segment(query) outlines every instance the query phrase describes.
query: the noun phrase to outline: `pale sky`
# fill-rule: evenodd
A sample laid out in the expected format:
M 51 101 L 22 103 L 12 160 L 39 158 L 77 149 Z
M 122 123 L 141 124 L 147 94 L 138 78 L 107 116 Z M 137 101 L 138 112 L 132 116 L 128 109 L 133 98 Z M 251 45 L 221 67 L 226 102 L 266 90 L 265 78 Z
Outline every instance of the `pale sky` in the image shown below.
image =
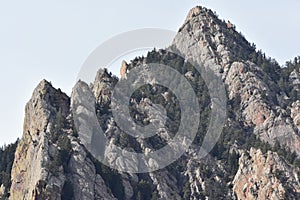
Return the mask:
M 217 12 L 221 18 L 232 21 L 249 41 L 254 43 L 268 55 L 275 58 L 282 64 L 300 54 L 300 11 L 300 1 L 296 0 L 277 1 L 271 0 L 260 1 L 256 0 L 249 1 L 233 0 L 204 0 L 200 1 L 186 0 L 154 0 L 150 1 L 140 0 L 128 0 L 124 1 L 108 0 L 68 0 L 64 1 L 52 0 L 39 1 L 35 0 L 12 0 L 8 1 L 0 0 L 0 87 L 1 91 L 0 106 L 1 111 L 0 118 L 0 145 L 10 143 L 21 137 L 24 117 L 24 108 L 26 103 L 30 98 L 33 90 L 40 81 L 44 78 L 51 81 L 53 85 L 69 94 L 82 64 L 91 52 L 103 42 L 117 34 L 139 28 L 162 28 L 177 31 L 183 22 L 189 9 L 197 5 L 203 5 Z

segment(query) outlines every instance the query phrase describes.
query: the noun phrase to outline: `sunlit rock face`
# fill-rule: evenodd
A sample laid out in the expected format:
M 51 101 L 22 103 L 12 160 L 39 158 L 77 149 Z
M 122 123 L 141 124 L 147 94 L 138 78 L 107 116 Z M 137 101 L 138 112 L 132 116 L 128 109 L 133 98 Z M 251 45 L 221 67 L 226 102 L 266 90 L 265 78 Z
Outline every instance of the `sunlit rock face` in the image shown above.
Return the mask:
M 173 42 L 167 50 L 180 53 L 182 60 L 164 50 L 154 51 L 145 58 L 137 58 L 130 63 L 122 62 L 120 70 L 120 80 L 104 69 L 99 69 L 92 84 L 77 81 L 70 98 L 45 80 L 38 85 L 26 107 L 23 135 L 16 150 L 14 163 L 12 167 L 10 195 L 9 199 L 15 200 L 22 199 L 79 199 L 192 199 L 299 199 L 300 188 L 299 181 L 299 171 L 296 158 L 300 153 L 300 101 L 286 103 L 289 99 L 269 74 L 249 59 L 249 54 L 254 54 L 255 50 L 243 36 L 236 31 L 233 23 L 221 21 L 213 11 L 202 7 L 195 7 L 189 13 Z M 111 169 L 96 160 L 93 156 L 100 148 L 107 162 L 124 171 L 130 164 L 126 158 L 115 153 L 116 145 L 127 150 L 141 152 L 146 154 L 160 148 L 176 135 L 176 97 L 169 91 L 163 90 L 149 74 L 149 63 L 156 58 L 158 62 L 173 61 L 172 66 L 181 62 L 182 74 L 197 91 L 205 104 L 201 109 L 201 122 L 206 121 L 200 128 L 194 142 L 176 162 L 165 168 L 153 172 L 140 174 L 121 172 Z M 198 152 L 209 121 L 216 116 L 210 116 L 211 101 L 205 101 L 209 96 L 204 88 L 200 88 L 201 75 L 192 68 L 183 69 L 188 62 L 201 64 L 203 68 L 211 70 L 224 82 L 228 99 L 227 116 L 224 131 L 214 149 L 203 159 Z M 153 122 L 157 131 L 157 138 L 147 139 L 135 138 L 125 133 L 116 122 L 112 114 L 111 102 L 116 84 L 125 81 L 135 66 L 145 75 L 136 77 L 134 84 L 142 80 L 149 83 L 148 89 L 132 96 L 129 101 L 131 112 L 129 117 L 119 113 L 123 122 L 138 122 L 144 125 Z M 107 139 L 99 141 L 99 149 L 94 149 L 89 145 L 101 130 Z M 297 70 L 288 75 L 294 86 L 299 83 Z M 155 160 L 143 161 L 146 167 L 153 168 L 157 164 Z M 284 148 L 291 150 L 295 154 L 288 154 L 292 159 L 282 153 Z M 160 100 L 160 104 L 152 103 L 153 96 Z M 0 198 L 6 189 L 0 186 Z M 136 162 L 138 158 L 130 158 Z M 171 110 L 175 115 L 171 116 Z
M 239 160 L 239 168 L 233 182 L 234 184 L 233 189 L 239 200 L 240 199 L 284 199 L 297 199 L 300 189 L 299 178 L 298 180 L 299 169 L 296 168 L 289 165 L 275 153 L 270 151 L 265 154 L 258 150 L 251 148 L 250 152 L 244 153 L 241 156 Z

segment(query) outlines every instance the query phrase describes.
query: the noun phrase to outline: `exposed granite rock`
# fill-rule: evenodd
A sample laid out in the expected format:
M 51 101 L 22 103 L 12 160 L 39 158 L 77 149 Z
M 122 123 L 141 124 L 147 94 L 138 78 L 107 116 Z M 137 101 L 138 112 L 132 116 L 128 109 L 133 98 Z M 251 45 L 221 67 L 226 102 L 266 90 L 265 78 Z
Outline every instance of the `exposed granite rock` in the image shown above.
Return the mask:
M 122 64 L 120 70 L 120 74 L 121 78 L 125 78 L 126 76 L 127 71 L 128 67 L 128 65 L 124 59 L 122 62 Z
M 111 193 L 110 189 L 105 185 L 104 181 L 100 175 L 96 173 L 95 167 L 91 160 L 87 156 L 87 152 L 76 140 L 72 140 L 72 144 L 74 152 L 71 157 L 69 164 L 70 172 L 70 176 L 73 184 L 74 194 L 74 198 L 79 200 L 84 199 L 104 199 L 110 200 L 115 199 Z
M 185 55 L 186 60 L 202 64 L 204 67 L 208 67 L 224 79 L 225 84 L 228 86 L 228 94 L 229 100 L 238 99 L 240 103 L 239 107 L 240 113 L 236 113 L 244 125 L 244 127 L 250 127 L 254 129 L 254 134 L 258 135 L 260 139 L 274 145 L 277 140 L 282 146 L 287 147 L 294 151 L 300 156 L 300 137 L 297 127 L 292 123 L 292 119 L 288 117 L 284 108 L 281 108 L 277 99 L 276 92 L 270 89 L 276 86 L 269 76 L 258 66 L 246 60 L 240 62 L 241 57 L 236 49 L 242 48 L 244 52 L 251 51 L 252 47 L 241 35 L 237 34 L 235 30 L 229 30 L 226 23 L 220 21 L 210 10 L 200 7 L 196 7 L 190 11 L 184 24 L 180 29 L 173 42 L 173 46 L 182 54 Z M 230 40 L 234 34 L 237 38 L 234 40 Z
M 104 136 L 100 134 L 103 132 L 97 119 L 96 110 L 95 105 L 96 107 L 96 99 L 90 87 L 85 83 L 79 80 L 74 87 L 71 98 L 72 103 L 71 104 L 74 122 L 79 134 L 81 143 L 85 146 L 88 151 L 97 158 L 103 158 L 104 154 L 104 150 L 107 144 Z
M 248 43 L 245 39 L 241 39 L 239 44 L 233 44 L 233 42 L 227 38 L 231 38 L 232 34 L 237 34 L 234 32 L 230 32 L 227 27 L 226 23 L 224 23 L 217 18 L 217 16 L 210 10 L 199 6 L 192 9 L 189 13 L 183 25 L 180 29 L 173 42 L 173 45 L 185 56 L 186 60 L 193 61 L 199 64 L 203 64 L 205 67 L 209 66 L 214 68 L 212 70 L 219 74 L 220 69 L 224 70 L 225 74 L 230 66 L 231 58 L 234 58 L 239 53 L 235 51 L 236 48 L 231 48 L 232 46 L 237 47 L 235 46 L 245 47 L 245 49 L 249 49 L 250 47 Z
M 296 102 L 292 103 L 291 110 L 291 118 L 292 118 L 295 125 L 298 129 L 300 132 L 300 102 L 298 99 Z
M 24 134 L 18 145 L 15 155 L 15 159 L 12 171 L 12 185 L 10 191 L 10 199 L 61 199 L 65 183 L 68 179 L 73 189 L 73 199 L 115 199 L 109 189 L 100 175 L 96 173 L 94 163 L 88 158 L 86 149 L 80 143 L 76 137 L 72 136 L 73 132 L 72 128 L 63 128 L 59 134 L 65 134 L 71 142 L 71 151 L 70 158 L 63 158 L 68 162 L 66 171 L 60 164 L 54 173 L 52 169 L 55 157 L 55 152 L 59 151 L 61 147 L 51 139 L 53 132 L 53 127 L 57 126 L 56 116 L 59 111 L 63 119 L 70 120 L 70 101 L 69 97 L 60 91 L 53 88 L 50 83 L 44 80 L 36 88 L 31 99 L 26 106 L 26 113 L 24 125 Z M 67 122 L 71 127 L 71 121 Z
M 275 153 L 270 151 L 264 155 L 259 149 L 257 150 L 252 147 L 249 153 L 246 152 L 242 154 L 239 160 L 239 169 L 234 179 L 233 184 L 234 184 L 233 189 L 238 199 L 248 199 L 246 200 L 254 199 L 258 199 L 262 200 L 269 199 L 298 199 L 300 190 L 299 176 L 299 169 L 296 168 L 289 165 L 281 158 Z
M 5 188 L 3 184 L 0 186 L 0 200 L 3 196 L 5 191 Z
M 197 147 L 193 146 L 193 148 L 189 149 L 188 153 L 188 157 L 187 168 L 183 174 L 188 178 L 188 185 L 191 192 L 189 199 L 193 200 L 202 199 L 209 199 L 214 197 L 209 197 L 209 191 L 211 191 L 211 186 L 208 182 L 213 182 L 213 186 L 219 190 L 222 190 L 223 194 L 223 198 L 228 199 L 232 199 L 233 197 L 232 193 L 229 188 L 227 183 L 223 180 L 222 181 L 222 176 L 226 176 L 228 173 L 228 166 L 224 163 L 215 159 L 209 155 L 204 158 L 200 159 L 197 151 Z M 207 180 L 207 174 L 210 174 L 211 180 Z M 221 198 L 216 196 L 215 198 Z
M 286 146 L 300 155 L 300 139 L 297 128 L 293 124 L 291 119 L 287 116 L 286 111 L 279 106 L 276 101 L 276 97 L 269 87 L 257 74 L 263 74 L 262 70 L 254 64 L 248 63 L 234 62 L 231 66 L 225 81 L 228 86 L 228 93 L 229 99 L 239 99 L 239 109 L 241 113 L 240 116 L 245 126 L 254 127 L 254 133 L 258 135 L 263 140 L 273 145 L 278 140 L 282 146 Z
M 16 151 L 16 155 L 12 172 L 12 185 L 10 189 L 10 199 L 61 199 L 65 184 L 69 180 L 73 190 L 73 199 L 116 199 L 111 186 L 99 170 L 90 153 L 97 153 L 100 149 L 92 149 L 88 144 L 93 141 L 103 148 L 108 145 L 103 156 L 118 169 L 123 169 L 131 163 L 123 157 L 119 157 L 115 154 L 113 144 L 119 143 L 124 133 L 112 116 L 110 107 L 112 91 L 118 79 L 105 70 L 100 69 L 97 74 L 94 83 L 90 85 L 80 81 L 74 87 L 71 99 L 72 105 L 70 109 L 70 99 L 59 90 L 54 89 L 46 80 L 42 81 L 35 90 L 31 99 L 26 106 L 26 113 L 24 125 L 24 133 Z M 236 117 L 243 128 L 250 127 L 259 138 L 272 144 L 279 140 L 281 145 L 286 146 L 300 155 L 299 122 L 300 101 L 292 103 L 290 116 L 278 101 L 277 96 L 272 89 L 275 84 L 261 68 L 243 58 L 236 49 L 244 49 L 245 54 L 249 53 L 252 48 L 249 43 L 236 32 L 233 24 L 220 21 L 212 11 L 201 7 L 196 7 L 191 10 L 173 42 L 173 46 L 183 54 L 186 60 L 202 64 L 206 68 L 211 68 L 226 83 L 229 101 L 237 101 Z M 251 149 L 249 153 L 241 149 L 236 141 L 229 149 L 230 154 L 240 155 L 238 172 L 230 172 L 230 167 L 226 158 L 220 160 L 208 154 L 204 159 L 200 159 L 199 151 L 200 145 L 193 144 L 178 161 L 184 163 L 184 169 L 178 169 L 174 166 L 149 173 L 140 175 L 118 172 L 121 179 L 120 188 L 124 189 L 124 199 L 133 199 L 137 196 L 136 191 L 141 180 L 147 182 L 149 191 L 157 194 L 159 199 L 282 199 L 299 199 L 300 188 L 298 176 L 300 170 L 291 166 L 275 153 L 270 151 L 263 155 L 260 150 Z M 70 140 L 71 146 L 70 156 L 66 171 L 63 166 L 59 166 L 57 173 L 53 174 L 49 168 L 59 147 L 50 137 L 58 112 L 67 122 L 69 127 L 59 130 Z M 166 113 L 164 109 L 154 104 L 147 98 L 142 98 L 138 103 L 135 99 L 130 102 L 140 113 L 146 113 L 143 122 L 154 122 L 157 129 L 157 134 L 162 139 L 167 141 L 174 136 L 164 127 Z M 127 151 L 137 149 L 141 152 L 148 153 L 152 151 L 152 145 L 144 140 L 123 138 Z M 157 82 L 148 74 L 149 66 L 143 61 L 138 60 L 136 64 L 145 75 L 136 78 L 136 82 L 144 80 L 153 85 Z M 102 127 L 108 143 L 99 145 L 103 140 L 94 140 L 93 134 L 99 132 Z M 128 67 L 135 67 L 123 61 L 120 72 L 122 78 L 126 78 Z M 152 160 L 142 162 L 152 169 L 157 163 Z M 195 74 L 189 71 L 184 74 L 191 81 L 195 80 Z M 299 76 L 294 71 L 290 77 L 295 84 Z M 167 101 L 173 101 L 167 92 L 161 95 Z M 134 114 L 133 119 L 123 116 L 124 121 L 141 118 Z M 80 138 L 75 137 L 75 130 L 83 134 Z M 222 191 L 217 192 L 219 196 L 213 196 L 217 189 Z M 78 127 L 72 127 L 73 119 Z M 231 38 L 240 37 L 236 41 Z M 209 188 L 213 185 L 215 189 Z
M 299 85 L 300 83 L 300 76 L 299 72 L 295 69 L 291 72 L 289 79 L 290 78 L 291 83 L 294 85 Z
M 14 162 L 11 175 L 12 177 L 12 183 L 10 191 L 10 199 L 60 199 L 61 192 L 64 184 L 65 176 L 61 168 L 58 172 L 57 177 L 49 171 L 50 153 L 50 148 L 56 148 L 53 144 L 49 143 L 49 139 L 51 124 L 54 123 L 54 117 L 59 110 L 65 118 L 69 112 L 69 98 L 59 90 L 54 89 L 47 81 L 43 80 L 34 91 L 31 99 L 26 106 L 23 137 L 20 141 L 16 150 Z
M 99 69 L 96 75 L 95 81 L 94 82 L 92 86 L 92 90 L 96 99 L 96 102 L 104 105 L 110 102 L 110 98 L 112 90 L 113 85 L 117 80 L 110 75 L 107 71 L 106 69 Z
M 178 184 L 176 178 L 170 173 L 166 170 L 162 170 L 152 173 L 150 173 L 150 176 L 159 194 L 161 199 L 172 199 L 177 200 L 181 199 L 180 192 L 180 188 L 178 188 Z

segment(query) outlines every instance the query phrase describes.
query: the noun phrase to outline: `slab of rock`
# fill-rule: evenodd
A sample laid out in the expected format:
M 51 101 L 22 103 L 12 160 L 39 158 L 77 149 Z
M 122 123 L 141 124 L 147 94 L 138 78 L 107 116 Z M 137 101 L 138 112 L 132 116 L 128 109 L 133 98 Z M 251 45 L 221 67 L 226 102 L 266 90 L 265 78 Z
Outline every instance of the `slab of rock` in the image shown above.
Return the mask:
M 276 153 L 269 151 L 264 155 L 258 148 L 258 150 L 251 148 L 249 153 L 244 152 L 239 160 L 239 168 L 233 182 L 233 189 L 238 199 L 244 200 L 258 199 L 262 200 L 273 199 L 297 199 L 300 191 L 300 186 L 298 174 L 299 174 L 299 169 L 296 168 L 289 165 L 281 158 Z
M 126 61 L 124 60 L 123 59 L 122 64 L 120 70 L 120 74 L 121 78 L 125 78 L 126 76 L 127 71 L 128 67 L 128 65 Z

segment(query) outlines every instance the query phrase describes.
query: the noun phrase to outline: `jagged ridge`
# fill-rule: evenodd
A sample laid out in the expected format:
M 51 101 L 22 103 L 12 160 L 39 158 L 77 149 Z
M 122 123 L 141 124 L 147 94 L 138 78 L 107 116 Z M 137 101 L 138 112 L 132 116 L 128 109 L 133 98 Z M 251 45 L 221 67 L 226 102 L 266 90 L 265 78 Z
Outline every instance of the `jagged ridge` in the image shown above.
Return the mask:
M 184 24 L 175 38 L 172 46 L 185 55 L 185 61 L 190 60 L 211 68 L 226 82 L 229 101 L 229 116 L 222 135 L 215 149 L 204 159 L 200 160 L 197 154 L 205 128 L 204 122 L 193 146 L 176 162 L 164 169 L 146 174 L 137 174 L 118 173 L 104 166 L 95 160 L 78 139 L 76 129 L 73 125 L 70 103 L 70 98 L 59 90 L 54 89 L 51 84 L 44 80 L 36 88 L 31 99 L 26 106 L 26 112 L 23 136 L 18 145 L 12 170 L 11 199 L 146 199 L 268 199 L 299 198 L 299 167 L 286 163 L 296 159 L 281 158 L 287 154 L 282 147 L 287 146 L 300 155 L 298 120 L 300 114 L 299 101 L 292 105 L 291 117 L 288 111 L 289 107 L 283 106 L 286 100 L 282 97 L 284 92 L 277 85 L 277 80 L 269 74 L 262 67 L 251 61 L 251 57 L 257 54 L 253 45 L 249 44 L 242 35 L 236 32 L 232 24 L 223 22 L 211 11 L 202 7 L 196 7 L 190 11 Z M 85 95 L 94 101 L 95 108 L 91 107 L 89 112 L 97 116 L 101 126 L 105 131 L 107 138 L 125 148 L 145 152 L 153 149 L 164 140 L 145 141 L 135 140 L 125 135 L 113 121 L 110 111 L 110 97 L 112 90 L 118 79 L 104 70 L 99 70 L 93 84 L 89 86 L 81 81 L 76 84 L 71 98 L 74 102 L 76 95 Z M 163 60 L 172 63 L 187 63 L 162 50 L 152 52 L 145 58 L 138 59 L 128 64 L 126 72 L 135 67 L 140 67 L 147 71 L 147 62 Z M 179 70 L 196 86 L 201 81 L 200 75 L 190 66 L 178 64 Z M 150 95 L 154 95 L 155 90 L 161 92 L 160 97 L 165 99 L 165 104 L 171 107 L 177 104 L 169 93 L 152 83 L 152 88 L 144 90 Z M 132 100 L 132 106 L 142 112 L 152 107 L 148 97 Z M 160 137 L 167 140 L 177 130 L 169 129 L 160 129 Z M 133 118 L 144 117 L 145 121 L 159 119 L 160 115 L 143 115 L 133 112 Z M 202 101 L 202 113 L 206 112 L 202 119 L 209 119 L 209 101 Z M 205 100 L 209 97 L 199 89 L 199 95 Z M 263 150 L 251 149 L 253 145 Z M 260 181 L 260 176 L 269 176 Z M 116 162 L 111 155 L 111 162 Z M 148 81 L 154 83 L 153 79 Z

